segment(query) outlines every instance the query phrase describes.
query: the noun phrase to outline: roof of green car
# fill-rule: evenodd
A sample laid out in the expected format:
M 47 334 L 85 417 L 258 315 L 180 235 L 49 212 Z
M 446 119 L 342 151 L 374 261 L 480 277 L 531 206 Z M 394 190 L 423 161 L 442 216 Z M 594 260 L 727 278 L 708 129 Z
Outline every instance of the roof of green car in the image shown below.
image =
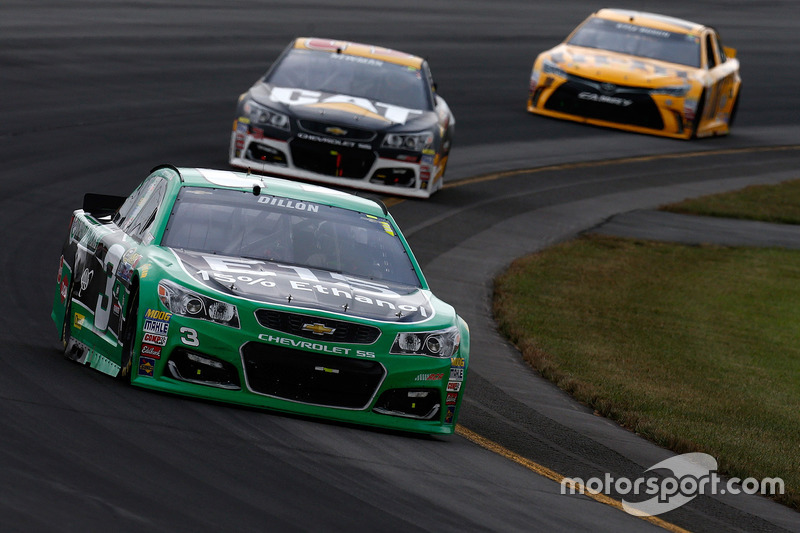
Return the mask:
M 260 193 L 289 198 L 348 209 L 380 217 L 384 217 L 388 214 L 382 204 L 376 200 L 361 197 L 348 193 L 325 187 L 268 176 L 256 174 L 249 174 L 227 170 L 218 170 L 198 168 L 188 168 L 162 167 L 169 170 L 177 170 L 183 186 L 224 188 L 245 191 L 253 191 L 255 186 L 260 187 Z

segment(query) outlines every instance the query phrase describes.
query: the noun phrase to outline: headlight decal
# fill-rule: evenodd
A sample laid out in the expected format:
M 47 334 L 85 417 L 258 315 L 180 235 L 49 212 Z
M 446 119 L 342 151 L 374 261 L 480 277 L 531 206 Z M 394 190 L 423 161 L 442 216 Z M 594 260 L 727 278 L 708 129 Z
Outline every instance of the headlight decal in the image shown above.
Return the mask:
M 548 60 L 544 60 L 542 64 L 542 71 L 544 74 L 548 74 L 564 78 L 568 78 L 566 71 L 559 67 L 554 63 Z
M 249 99 L 242 108 L 252 124 L 259 124 L 268 126 L 283 130 L 289 130 L 289 119 L 288 115 L 281 113 L 260 105 Z
M 412 151 L 417 152 L 421 152 L 432 147 L 434 140 L 434 136 L 432 132 L 420 132 L 416 133 L 389 133 L 383 138 L 382 147 L 396 149 Z
M 656 95 L 663 95 L 675 97 L 684 97 L 688 92 L 691 88 L 691 86 L 687 84 L 676 86 L 670 86 L 653 89 L 650 92 L 651 94 Z
M 391 348 L 390 353 L 397 355 L 419 355 L 432 357 L 451 358 L 458 350 L 460 343 L 460 333 L 457 327 L 454 326 L 443 330 L 422 332 L 404 332 L 398 333 Z
M 163 305 L 173 314 L 208 321 L 235 328 L 239 328 L 238 308 L 234 305 L 198 294 L 168 280 L 160 280 L 158 287 L 158 296 Z

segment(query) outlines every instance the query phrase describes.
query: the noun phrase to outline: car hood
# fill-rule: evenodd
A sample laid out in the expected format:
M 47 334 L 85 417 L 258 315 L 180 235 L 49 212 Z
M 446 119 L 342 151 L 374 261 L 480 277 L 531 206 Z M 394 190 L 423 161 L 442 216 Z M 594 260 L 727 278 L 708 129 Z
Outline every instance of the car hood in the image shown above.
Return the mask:
M 286 309 L 301 310 L 315 310 L 375 321 L 401 323 L 415 323 L 429 320 L 436 316 L 429 291 L 405 285 L 374 281 L 307 267 L 246 258 L 229 257 L 220 255 L 172 250 L 178 260 L 183 271 L 193 278 L 194 282 L 229 297 L 248 300 Z
M 291 114 L 303 119 L 320 120 L 324 117 L 325 122 L 333 122 L 377 130 L 388 129 L 399 125 L 413 128 L 436 119 L 433 111 L 407 108 L 361 97 L 296 88 L 276 87 L 266 83 L 258 83 L 250 89 L 250 95 L 256 102 Z
M 697 69 L 690 67 L 619 53 L 563 44 L 543 54 L 545 58 L 570 74 L 622 85 L 637 85 L 653 87 L 684 84 L 695 76 Z

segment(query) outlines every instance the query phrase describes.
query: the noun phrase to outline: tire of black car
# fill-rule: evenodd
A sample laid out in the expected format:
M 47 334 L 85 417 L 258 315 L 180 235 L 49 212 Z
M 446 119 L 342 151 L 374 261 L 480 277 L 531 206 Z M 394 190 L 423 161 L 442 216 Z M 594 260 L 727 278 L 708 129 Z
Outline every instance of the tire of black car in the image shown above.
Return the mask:
M 122 346 L 121 354 L 120 371 L 118 376 L 122 381 L 130 382 L 134 348 L 137 328 L 138 316 L 138 287 L 131 292 L 130 303 L 123 327 L 120 341 Z

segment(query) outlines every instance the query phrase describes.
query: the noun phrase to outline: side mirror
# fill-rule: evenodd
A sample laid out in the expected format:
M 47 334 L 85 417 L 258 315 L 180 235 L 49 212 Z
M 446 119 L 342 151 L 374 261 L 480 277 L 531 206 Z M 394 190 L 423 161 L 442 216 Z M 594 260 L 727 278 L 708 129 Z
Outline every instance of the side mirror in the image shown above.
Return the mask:
M 725 46 L 723 46 L 724 53 L 727 58 L 735 58 L 736 56 L 736 49 Z

